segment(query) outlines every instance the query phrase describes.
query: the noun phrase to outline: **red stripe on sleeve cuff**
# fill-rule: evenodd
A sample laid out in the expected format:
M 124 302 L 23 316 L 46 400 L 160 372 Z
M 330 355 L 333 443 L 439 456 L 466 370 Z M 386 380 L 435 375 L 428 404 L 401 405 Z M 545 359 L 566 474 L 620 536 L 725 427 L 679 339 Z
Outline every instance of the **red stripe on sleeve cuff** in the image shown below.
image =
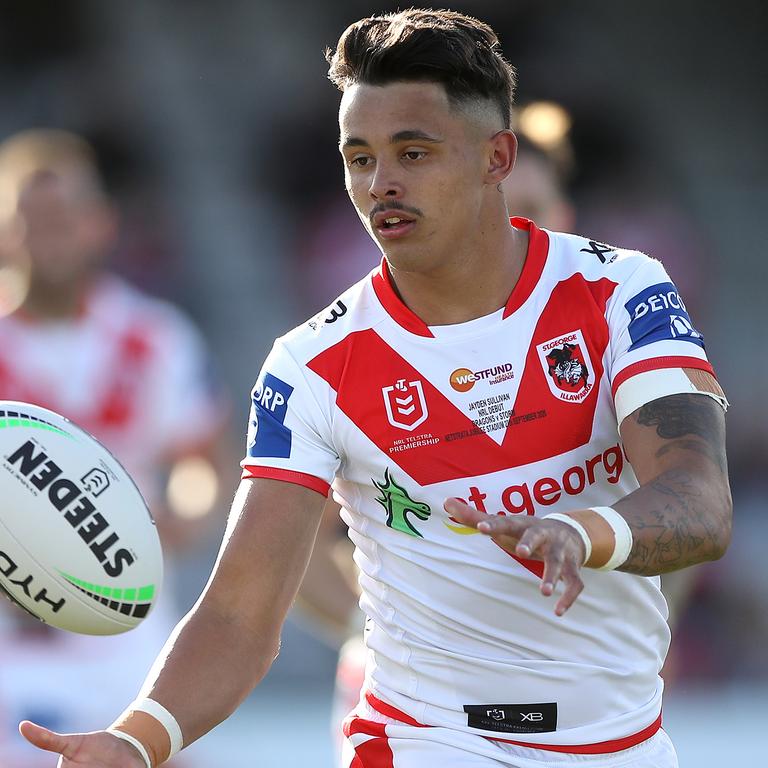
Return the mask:
M 629 365 L 618 373 L 615 377 L 612 384 L 612 391 L 614 398 L 620 385 L 629 379 L 638 374 L 656 370 L 675 368 L 686 368 L 702 370 L 710 373 L 715 377 L 715 372 L 709 361 L 700 358 L 683 356 L 667 356 L 645 360 Z
M 330 484 L 323 480 L 315 476 L 305 473 L 277 468 L 260 466 L 244 465 L 241 479 L 253 479 L 257 478 L 272 479 L 297 484 L 315 491 L 326 497 L 330 490 Z

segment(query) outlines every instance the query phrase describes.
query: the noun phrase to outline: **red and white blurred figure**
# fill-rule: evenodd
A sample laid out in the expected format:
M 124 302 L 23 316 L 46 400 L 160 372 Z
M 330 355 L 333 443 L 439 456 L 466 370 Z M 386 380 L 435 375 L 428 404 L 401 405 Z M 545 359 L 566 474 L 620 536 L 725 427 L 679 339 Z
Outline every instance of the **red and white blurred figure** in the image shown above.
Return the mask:
M 39 404 L 62 414 L 96 436 L 116 455 L 137 482 L 157 522 L 172 583 L 174 556 L 209 534 L 218 495 L 221 436 L 229 410 L 214 379 L 205 345 L 194 325 L 172 304 L 152 298 L 105 270 L 105 260 L 117 237 L 118 217 L 102 186 L 92 148 L 79 137 L 62 131 L 37 130 L 21 133 L 0 144 L 0 397 Z M 37 768 L 49 764 L 16 735 L 15 723 L 24 718 L 42 718 L 54 728 L 99 727 L 106 718 L 119 713 L 179 617 L 170 592 L 141 627 L 123 636 L 90 638 L 52 630 L 27 619 L 17 608 L 0 607 L 0 760 L 4 768 Z

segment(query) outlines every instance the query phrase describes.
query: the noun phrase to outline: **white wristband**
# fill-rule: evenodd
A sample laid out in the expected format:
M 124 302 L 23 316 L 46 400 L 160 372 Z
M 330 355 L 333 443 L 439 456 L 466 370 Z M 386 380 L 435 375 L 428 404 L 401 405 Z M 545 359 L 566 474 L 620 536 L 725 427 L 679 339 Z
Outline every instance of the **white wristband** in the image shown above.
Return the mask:
M 153 768 L 149 755 L 144 745 L 136 738 L 129 734 L 119 730 L 110 728 L 106 731 L 120 739 L 125 741 L 132 745 L 138 751 L 145 762 L 147 768 Z
M 609 571 L 614 570 L 626 562 L 630 554 L 633 543 L 632 531 L 624 517 L 611 507 L 594 507 L 590 510 L 601 516 L 613 531 L 615 538 L 615 544 L 613 552 L 609 560 L 602 566 L 594 570 Z
M 586 563 L 590 558 L 592 550 L 592 543 L 589 534 L 582 524 L 573 518 L 566 514 L 560 513 L 553 513 L 545 515 L 543 519 L 548 519 L 562 522 L 570 526 L 579 533 L 585 547 L 585 555 L 583 563 Z
M 155 700 L 148 698 L 133 701 L 128 710 L 145 712 L 157 720 L 165 729 L 168 735 L 170 742 L 170 752 L 168 758 L 170 758 L 181 750 L 183 746 L 183 736 L 179 725 L 176 719 L 165 707 Z

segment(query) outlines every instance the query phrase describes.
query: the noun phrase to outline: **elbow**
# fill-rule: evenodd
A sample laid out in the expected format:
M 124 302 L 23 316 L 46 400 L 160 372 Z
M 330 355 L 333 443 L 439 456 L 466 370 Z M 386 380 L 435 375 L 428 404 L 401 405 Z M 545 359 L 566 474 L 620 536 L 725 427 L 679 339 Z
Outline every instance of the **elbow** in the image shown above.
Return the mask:
M 717 560 L 723 557 L 728 549 L 732 538 L 733 504 L 730 489 L 726 486 L 724 490 L 714 497 L 719 500 L 714 515 L 713 524 L 715 527 L 712 538 L 713 543 L 711 560 Z
M 281 638 L 279 633 L 277 635 L 266 638 L 266 636 L 260 644 L 257 652 L 258 656 L 258 663 L 255 670 L 255 678 L 253 685 L 257 685 L 267 674 L 280 653 L 281 645 Z
M 264 647 L 257 649 L 258 657 L 254 659 L 251 668 L 248 670 L 249 674 L 243 682 L 248 693 L 261 683 L 270 670 L 273 662 L 277 654 L 266 653 Z

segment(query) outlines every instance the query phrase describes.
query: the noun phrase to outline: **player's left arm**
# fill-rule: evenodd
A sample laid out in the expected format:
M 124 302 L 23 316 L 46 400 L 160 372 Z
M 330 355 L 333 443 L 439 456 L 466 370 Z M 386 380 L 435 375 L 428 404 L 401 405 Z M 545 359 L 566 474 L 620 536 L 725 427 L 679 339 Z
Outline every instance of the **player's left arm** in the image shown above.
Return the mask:
M 639 488 L 612 506 L 627 522 L 632 532 L 633 543 L 629 556 L 619 570 L 646 576 L 662 574 L 721 557 L 727 549 L 731 536 L 732 504 L 727 472 L 724 409 L 716 400 L 702 393 L 710 392 L 722 398 L 722 391 L 712 374 L 697 370 L 685 370 L 701 394 L 674 394 L 646 403 L 624 419 L 620 427 L 626 453 L 640 484 Z
M 705 371 L 684 369 L 697 392 L 668 395 L 642 405 L 624 419 L 620 428 L 627 455 L 641 487 L 612 505 L 631 531 L 632 543 L 627 559 L 616 569 L 645 576 L 657 575 L 722 557 L 730 541 L 732 510 L 725 452 L 724 395 L 715 378 Z M 565 585 L 555 607 L 556 614 L 563 615 L 582 592 L 581 567 L 602 567 L 613 553 L 615 533 L 607 521 L 591 509 L 569 511 L 568 516 L 579 522 L 594 545 L 589 556 L 583 540 L 573 527 L 555 519 L 517 515 L 500 517 L 483 513 L 457 499 L 447 499 L 444 506 L 449 516 L 491 537 L 500 546 L 517 557 L 544 561 L 541 593 L 550 596 L 560 580 Z

